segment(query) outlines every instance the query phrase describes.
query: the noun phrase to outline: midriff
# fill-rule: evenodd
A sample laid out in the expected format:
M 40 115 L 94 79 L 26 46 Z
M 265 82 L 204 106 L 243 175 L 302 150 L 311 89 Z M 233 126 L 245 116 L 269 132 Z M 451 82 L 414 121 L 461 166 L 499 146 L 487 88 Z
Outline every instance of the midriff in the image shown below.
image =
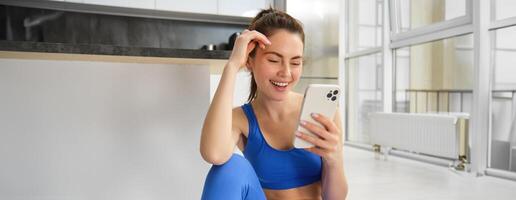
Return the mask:
M 322 194 L 321 183 L 319 180 L 318 182 L 308 185 L 296 188 L 289 189 L 285 190 L 276 190 L 264 189 L 264 191 L 268 200 L 286 200 L 284 199 L 293 200 L 322 200 Z

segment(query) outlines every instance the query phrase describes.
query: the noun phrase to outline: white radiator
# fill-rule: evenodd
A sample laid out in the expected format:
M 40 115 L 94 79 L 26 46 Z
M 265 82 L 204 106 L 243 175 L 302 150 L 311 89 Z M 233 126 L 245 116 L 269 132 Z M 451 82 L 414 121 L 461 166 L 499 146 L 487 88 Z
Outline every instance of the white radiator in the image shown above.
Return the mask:
M 392 147 L 397 149 L 413 151 L 419 153 L 454 159 L 458 159 L 459 153 L 463 153 L 460 141 L 465 140 L 465 136 L 461 138 L 458 121 L 459 117 L 451 115 L 428 114 L 390 113 L 370 113 L 370 130 L 372 144 L 377 144 L 386 147 Z

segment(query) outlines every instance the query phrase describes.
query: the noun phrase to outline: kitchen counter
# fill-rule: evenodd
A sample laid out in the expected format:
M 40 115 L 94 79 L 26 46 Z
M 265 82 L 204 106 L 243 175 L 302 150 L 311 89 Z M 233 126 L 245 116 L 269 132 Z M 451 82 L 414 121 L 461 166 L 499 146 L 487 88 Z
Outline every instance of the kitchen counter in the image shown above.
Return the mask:
M 215 50 L 211 51 L 205 50 L 175 49 L 169 48 L 134 47 L 128 47 L 108 45 L 92 44 L 73 44 L 55 43 L 37 42 L 15 41 L 0 41 L 0 51 L 38 52 L 45 53 L 58 53 L 81 54 L 103 55 L 122 56 L 160 57 L 171 58 L 181 58 L 204 59 L 227 59 L 232 51 Z
M 215 50 L 211 51 L 205 50 L 174 49 L 168 48 L 132 47 L 127 47 L 107 45 L 85 44 L 72 44 L 54 43 L 36 42 L 14 41 L 0 41 L 0 58 L 27 59 L 52 60 L 66 60 L 89 61 L 135 63 L 164 64 L 206 65 L 210 65 L 210 71 L 214 73 L 220 73 L 229 56 L 232 51 Z

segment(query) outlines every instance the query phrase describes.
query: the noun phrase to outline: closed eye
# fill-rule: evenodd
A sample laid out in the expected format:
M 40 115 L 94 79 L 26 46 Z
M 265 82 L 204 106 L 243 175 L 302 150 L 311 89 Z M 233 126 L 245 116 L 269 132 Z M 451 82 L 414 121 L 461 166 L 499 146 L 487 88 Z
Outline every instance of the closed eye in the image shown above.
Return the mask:
M 276 60 L 270 60 L 270 59 L 267 61 L 274 63 L 278 63 L 280 61 Z

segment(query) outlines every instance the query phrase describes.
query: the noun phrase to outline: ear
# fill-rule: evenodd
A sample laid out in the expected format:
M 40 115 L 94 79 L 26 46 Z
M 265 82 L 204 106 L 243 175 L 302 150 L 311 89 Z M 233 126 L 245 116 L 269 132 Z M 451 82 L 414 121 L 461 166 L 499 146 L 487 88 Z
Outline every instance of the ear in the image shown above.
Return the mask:
M 254 58 L 250 56 L 249 56 L 246 62 L 246 68 L 249 72 L 253 72 L 254 64 Z

